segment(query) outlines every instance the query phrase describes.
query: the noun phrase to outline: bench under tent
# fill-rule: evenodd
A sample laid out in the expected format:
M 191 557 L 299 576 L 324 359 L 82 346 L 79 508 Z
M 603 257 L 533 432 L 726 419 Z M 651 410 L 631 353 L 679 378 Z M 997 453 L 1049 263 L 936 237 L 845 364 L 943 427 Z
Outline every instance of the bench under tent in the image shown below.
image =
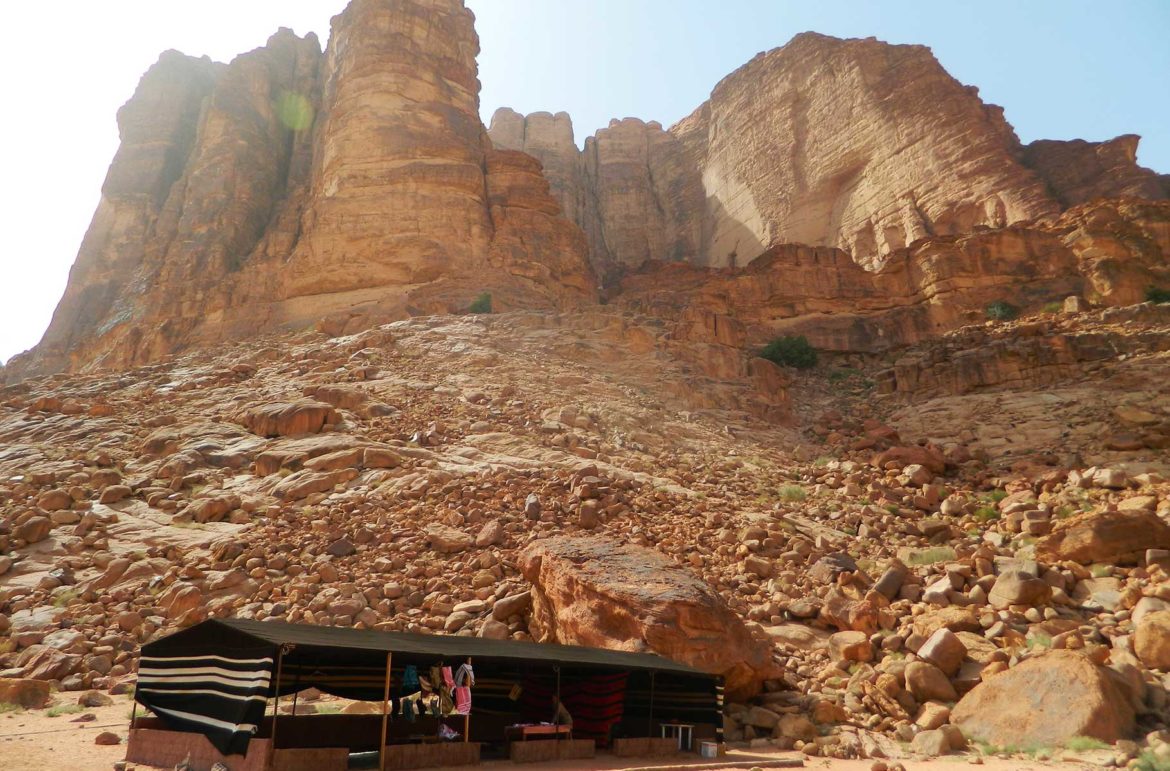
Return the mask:
M 235 619 L 212 619 L 147 644 L 142 648 L 135 701 L 154 715 L 132 719 L 127 761 L 169 767 L 189 757 L 195 771 L 223 762 L 232 771 L 343 771 L 348 768 L 398 769 L 477 764 L 482 757 L 510 758 L 516 762 L 593 757 L 598 748 L 623 756 L 663 755 L 722 746 L 723 679 L 658 656 L 591 648 L 461 636 L 425 635 Z M 296 701 L 307 688 L 359 703 L 335 714 L 303 714 Z M 558 700 L 572 717 L 572 726 L 559 725 L 555 706 Z

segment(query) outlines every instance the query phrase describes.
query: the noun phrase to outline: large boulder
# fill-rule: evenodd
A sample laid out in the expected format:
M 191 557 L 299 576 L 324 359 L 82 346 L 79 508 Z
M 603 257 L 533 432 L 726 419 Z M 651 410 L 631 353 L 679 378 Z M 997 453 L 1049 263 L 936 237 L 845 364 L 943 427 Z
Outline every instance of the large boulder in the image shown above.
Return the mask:
M 317 433 L 321 432 L 325 425 L 339 422 L 339 416 L 331 405 L 313 400 L 302 400 L 294 402 L 277 402 L 255 406 L 241 412 L 235 420 L 254 434 L 267 437 L 288 436 Z
M 48 681 L 20 678 L 0 678 L 0 704 L 14 704 L 26 709 L 39 709 L 47 706 L 51 697 L 51 690 Z
M 1086 513 L 1057 523 L 1051 533 L 1039 539 L 1035 545 L 1035 557 L 1042 562 L 1072 561 L 1084 564 L 1099 563 L 1122 564 L 1138 564 L 1147 549 L 1170 549 L 1170 526 L 1153 513 L 1145 511 L 1116 511 L 1108 512 Z
M 1086 736 L 1110 742 L 1129 737 L 1134 730 L 1135 714 L 1130 701 L 1110 670 L 1097 665 L 1079 653 L 1057 650 L 1028 660 L 979 684 L 962 698 L 952 711 L 951 720 L 970 739 L 1001 746 L 1061 746 L 1074 736 Z
M 535 541 L 520 556 L 521 571 L 532 584 L 533 610 L 530 628 L 537 640 L 637 652 L 652 652 L 707 672 L 722 674 L 729 699 L 742 701 L 759 693 L 763 682 L 777 674 L 771 656 L 771 642 L 753 635 L 713 588 L 653 550 L 599 537 L 560 537 Z
M 1170 669 L 1170 611 L 1158 611 L 1144 615 L 1137 625 L 1134 641 L 1135 652 L 1144 665 L 1152 669 L 1165 670 Z

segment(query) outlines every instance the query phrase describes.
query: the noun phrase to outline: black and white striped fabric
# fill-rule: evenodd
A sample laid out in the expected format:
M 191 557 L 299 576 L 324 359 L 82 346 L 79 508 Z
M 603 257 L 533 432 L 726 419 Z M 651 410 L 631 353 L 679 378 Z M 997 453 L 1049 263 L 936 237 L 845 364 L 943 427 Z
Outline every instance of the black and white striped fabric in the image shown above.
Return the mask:
M 271 648 L 218 649 L 217 654 L 142 656 L 139 667 L 136 700 L 152 711 L 173 729 L 201 732 L 223 755 L 246 754 L 249 739 L 257 732 L 263 718 L 267 699 L 271 691 L 274 656 Z

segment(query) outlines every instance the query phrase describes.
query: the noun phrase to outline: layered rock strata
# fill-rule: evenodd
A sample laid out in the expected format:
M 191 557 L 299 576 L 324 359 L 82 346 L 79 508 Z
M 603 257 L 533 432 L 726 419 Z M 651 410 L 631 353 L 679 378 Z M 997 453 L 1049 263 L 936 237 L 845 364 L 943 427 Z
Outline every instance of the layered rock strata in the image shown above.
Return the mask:
M 1065 206 L 1077 205 L 1098 198 L 1121 197 L 1137 197 L 1157 200 L 1170 197 L 1170 188 L 1165 185 L 1166 180 L 1154 172 L 1138 165 L 1136 159 L 1140 136 L 1129 134 L 1104 142 L 1037 140 L 1024 147 L 1023 162 L 1037 172 L 1047 184 L 1051 192 Z
M 272 329 L 303 327 L 321 321 L 337 331 L 418 313 L 463 311 L 483 291 L 492 292 L 496 307 L 563 308 L 595 299 L 595 282 L 587 261 L 583 235 L 561 215 L 536 162 L 494 149 L 478 116 L 477 42 L 472 15 L 458 0 L 356 0 L 334 20 L 330 46 L 323 56 L 316 39 L 281 30 L 262 48 L 241 56 L 226 66 L 169 52 L 147 73 L 119 117 L 123 144 L 111 167 L 100 204 L 50 328 L 39 348 L 10 365 L 8 378 L 90 365 L 120 367 L 147 361 L 194 344 L 206 344 Z
M 777 334 L 804 334 L 818 349 L 842 352 L 876 352 L 922 341 L 966 324 L 984 322 L 988 304 L 1006 302 L 1024 311 L 1034 311 L 1072 296 L 1100 305 L 1125 305 L 1142 301 L 1146 287 L 1170 284 L 1170 202 L 1120 201 L 1091 203 L 1068 211 L 1051 225 L 985 229 L 968 235 L 926 238 L 891 254 L 879 271 L 866 271 L 840 248 L 785 245 L 773 247 L 744 269 L 713 272 L 681 264 L 654 264 L 626 277 L 611 301 L 628 309 L 675 321 L 679 337 L 705 341 L 710 334 L 690 321 L 699 311 L 740 323 L 744 345 L 758 345 Z
M 833 350 L 874 350 L 918 340 L 975 320 L 984 304 L 1001 299 L 1028 306 L 1075 294 L 1107 306 L 1141 301 L 1150 287 L 1166 284 L 1170 221 L 1154 199 L 1165 197 L 1166 180 L 1136 165 L 1136 136 L 1104 143 L 1036 142 L 1023 148 L 1000 111 L 949 76 L 927 48 L 805 34 L 756 58 L 717 84 L 708 101 L 668 131 L 654 121 L 616 120 L 577 147 L 568 114 L 496 112 L 489 131 L 480 123 L 474 18 L 459 0 L 355 0 L 334 21 L 328 49 L 283 29 L 263 47 L 222 65 L 168 51 L 146 75 L 118 118 L 123 139 L 61 302 L 40 346 L 5 367 L 4 381 L 67 369 L 128 367 L 187 348 L 272 331 L 312 327 L 340 335 L 411 315 L 461 312 L 486 291 L 497 309 L 571 309 L 597 300 L 599 283 L 629 308 L 667 312 L 694 332 L 752 342 L 775 331 L 805 331 Z M 702 271 L 646 272 L 646 265 L 678 263 Z M 702 364 L 720 377 L 739 365 L 728 360 Z
M 957 83 L 924 46 L 888 45 L 873 39 L 844 40 L 806 32 L 784 46 L 760 55 L 719 82 L 706 103 L 669 129 L 630 118 L 612 121 L 577 149 L 568 114 L 535 113 L 525 116 L 503 107 L 493 116 L 490 132 L 495 143 L 539 157 L 561 205 L 588 235 L 592 263 L 601 276 L 612 280 L 647 261 L 683 261 L 702 266 L 741 267 L 780 243 L 837 247 L 866 269 L 880 268 L 891 255 L 923 238 L 954 235 L 1052 217 L 1065 207 L 1104 197 L 1165 198 L 1165 180 L 1136 164 L 1137 136 L 1127 135 L 1105 143 L 1039 141 L 1023 147 L 999 107 L 981 102 L 977 89 Z

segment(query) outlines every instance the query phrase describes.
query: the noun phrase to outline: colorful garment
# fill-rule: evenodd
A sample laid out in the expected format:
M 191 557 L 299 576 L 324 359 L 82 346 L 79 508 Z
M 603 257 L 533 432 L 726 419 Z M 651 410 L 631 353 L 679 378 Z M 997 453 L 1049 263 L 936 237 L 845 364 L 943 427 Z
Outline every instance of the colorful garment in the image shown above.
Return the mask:
M 413 665 L 409 665 L 405 667 L 403 675 L 402 689 L 404 694 L 411 694 L 420 690 L 420 683 L 417 668 Z
M 456 687 L 463 686 L 475 686 L 475 680 L 474 672 L 470 664 L 466 663 L 459 667 L 454 677 L 454 684 Z
M 459 686 L 455 688 L 455 710 L 458 714 L 467 715 L 471 712 L 471 689 L 465 686 Z

